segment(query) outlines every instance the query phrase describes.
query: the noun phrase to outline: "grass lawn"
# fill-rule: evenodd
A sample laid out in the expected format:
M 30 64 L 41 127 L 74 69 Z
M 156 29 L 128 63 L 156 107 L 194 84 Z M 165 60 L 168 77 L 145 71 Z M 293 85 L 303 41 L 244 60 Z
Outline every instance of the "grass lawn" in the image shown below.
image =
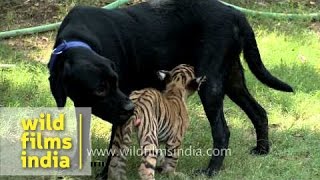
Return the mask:
M 271 73 L 293 86 L 295 93 L 284 93 L 273 90 L 260 83 L 251 73 L 247 67 L 245 73 L 248 88 L 252 94 L 268 113 L 271 145 L 272 143 L 270 155 L 260 156 L 249 155 L 249 149 L 255 145 L 255 132 L 251 123 L 244 113 L 233 103 L 225 97 L 225 115 L 231 132 L 230 145 L 230 155 L 225 158 L 223 169 L 214 179 L 320 179 L 320 27 L 319 22 L 293 21 L 282 20 L 262 19 L 258 17 L 248 17 L 255 31 L 260 52 L 264 63 Z M 0 64 L 16 64 L 16 68 L 6 69 L 0 69 L 0 104 L 9 107 L 20 107 L 55 106 L 54 100 L 50 92 L 46 64 L 53 45 L 54 32 L 0 41 Z M 191 120 L 189 129 L 186 135 L 183 148 L 201 149 L 203 153 L 212 146 L 211 131 L 197 94 L 189 99 L 188 104 Z M 230 0 L 230 2 L 250 8 L 267 11 L 288 12 L 319 12 L 320 4 L 314 7 L 305 1 L 280 1 L 276 3 L 266 0 L 259 3 L 249 0 L 238 3 L 234 0 Z M 193 176 L 192 173 L 195 169 L 206 166 L 210 158 L 208 155 L 202 156 L 182 156 L 178 165 L 179 176 L 171 177 L 156 175 L 160 179 L 208 179 L 204 176 Z M 92 138 L 93 148 L 107 148 L 111 125 L 93 116 L 92 127 Z M 140 161 L 140 157 L 130 157 L 128 164 L 129 179 L 138 179 L 137 170 Z M 68 179 L 95 179 L 91 177 L 64 177 Z M 0 126 L 0 137 L 5 135 L 5 128 Z M 15 177 L 0 177 L 0 179 L 18 179 Z M 42 177 L 38 179 L 55 179 L 57 177 Z M 94 160 L 103 160 L 105 157 L 93 157 Z M 94 173 L 98 172 L 101 168 L 93 168 Z M 73 102 L 69 100 L 67 105 L 71 106 Z M 59 11 L 60 15 L 64 13 L 63 9 Z M 69 8 L 64 4 L 65 9 Z M 6 19 L 6 23 L 10 22 Z M 29 179 L 37 179 L 33 177 Z

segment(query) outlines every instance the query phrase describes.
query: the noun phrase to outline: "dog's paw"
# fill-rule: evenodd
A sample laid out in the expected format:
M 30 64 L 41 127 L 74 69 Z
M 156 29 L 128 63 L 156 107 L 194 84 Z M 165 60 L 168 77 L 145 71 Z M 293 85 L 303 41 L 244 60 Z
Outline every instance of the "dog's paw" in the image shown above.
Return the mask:
M 267 147 L 255 147 L 251 149 L 250 154 L 259 155 L 265 155 L 269 153 L 269 147 L 265 148 Z
M 155 168 L 156 172 L 163 174 L 171 174 L 175 172 L 175 169 L 173 168 L 168 168 L 165 166 L 160 166 L 162 167 L 157 167 Z
M 155 170 L 157 173 L 162 173 L 163 172 L 163 168 L 160 166 L 158 167 L 156 167 Z
M 97 180 L 105 180 L 108 179 L 102 176 L 99 176 L 99 175 L 94 178 Z
M 218 170 L 215 170 L 208 168 L 204 169 L 198 169 L 193 172 L 193 174 L 197 176 L 202 175 L 208 176 L 210 177 L 215 176 L 218 172 Z
M 104 180 L 108 179 L 106 175 L 102 173 L 100 173 L 96 175 L 95 179 L 98 180 Z

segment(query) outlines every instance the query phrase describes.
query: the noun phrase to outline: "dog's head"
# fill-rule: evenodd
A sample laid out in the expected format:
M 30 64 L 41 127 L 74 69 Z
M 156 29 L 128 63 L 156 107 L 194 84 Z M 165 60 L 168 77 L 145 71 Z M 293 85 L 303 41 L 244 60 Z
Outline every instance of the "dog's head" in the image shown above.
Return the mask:
M 93 114 L 113 124 L 122 124 L 132 115 L 134 106 L 127 96 L 120 91 L 118 84 L 118 77 L 114 63 L 110 60 L 99 55 L 92 50 L 81 47 L 71 48 L 64 52 L 58 55 L 55 61 L 50 61 L 48 65 L 50 72 L 50 76 L 49 78 L 51 91 L 56 101 L 58 107 L 63 107 L 66 103 L 66 98 L 69 97 L 73 100 L 75 107 L 91 107 Z

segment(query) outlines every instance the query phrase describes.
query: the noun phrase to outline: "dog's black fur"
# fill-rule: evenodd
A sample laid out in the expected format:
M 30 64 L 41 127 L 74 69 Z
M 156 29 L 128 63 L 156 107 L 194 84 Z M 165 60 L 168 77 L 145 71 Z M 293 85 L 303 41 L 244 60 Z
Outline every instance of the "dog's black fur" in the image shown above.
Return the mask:
M 82 106 L 91 107 L 94 114 L 110 122 L 115 126 L 124 123 L 131 114 L 133 106 L 127 97 L 134 90 L 150 87 L 161 88 L 161 84 L 156 77 L 156 71 L 163 69 L 171 69 L 178 64 L 186 63 L 195 67 L 196 76 L 207 76 L 207 81 L 203 84 L 199 94 L 205 111 L 211 126 L 214 143 L 213 147 L 219 149 L 228 148 L 229 130 L 223 114 L 223 100 L 226 93 L 238 106 L 244 110 L 254 125 L 257 135 L 257 146 L 251 151 L 256 154 L 265 154 L 269 152 L 268 133 L 268 123 L 265 110 L 255 101 L 246 88 L 243 70 L 239 57 L 242 50 L 251 71 L 262 82 L 272 88 L 283 91 L 292 92 L 292 88 L 270 74 L 261 61 L 254 34 L 244 15 L 238 11 L 215 0 L 172 0 L 153 6 L 148 3 L 142 3 L 131 7 L 114 10 L 108 10 L 90 7 L 75 7 L 65 18 L 58 32 L 55 47 L 63 41 L 77 40 L 85 42 L 91 46 L 93 51 L 82 48 L 73 48 L 60 55 L 51 72 L 50 81 L 51 89 L 59 107 L 65 106 L 66 97 L 70 97 L 76 107 Z M 204 172 L 211 175 L 220 169 L 225 155 L 221 155 L 212 157 L 208 166 Z M 106 168 L 100 177 L 106 177 Z

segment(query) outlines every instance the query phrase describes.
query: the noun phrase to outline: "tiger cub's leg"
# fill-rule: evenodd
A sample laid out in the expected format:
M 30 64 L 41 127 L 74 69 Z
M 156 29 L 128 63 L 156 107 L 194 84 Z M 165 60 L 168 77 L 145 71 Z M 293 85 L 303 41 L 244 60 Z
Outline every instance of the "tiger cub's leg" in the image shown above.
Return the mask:
M 154 180 L 155 178 L 155 170 L 157 159 L 158 145 L 157 128 L 156 121 L 150 121 L 150 123 L 147 127 L 145 122 L 144 121 L 143 126 L 140 126 L 138 132 L 139 143 L 142 150 L 142 162 L 139 168 L 139 174 L 141 179 L 146 180 Z
M 112 156 L 109 166 L 108 173 L 108 179 L 123 180 L 127 179 L 126 174 L 126 163 L 127 157 L 126 157 L 129 152 L 129 147 L 131 143 L 132 124 L 130 120 L 125 124 L 125 125 L 117 127 L 115 136 L 113 141 L 111 150 Z
M 161 173 L 174 173 L 177 165 L 180 151 L 181 144 L 181 140 L 179 138 L 175 137 L 176 138 L 170 139 L 168 140 L 166 144 L 166 152 L 164 161 L 160 167 L 157 167 L 157 171 L 158 171 Z

